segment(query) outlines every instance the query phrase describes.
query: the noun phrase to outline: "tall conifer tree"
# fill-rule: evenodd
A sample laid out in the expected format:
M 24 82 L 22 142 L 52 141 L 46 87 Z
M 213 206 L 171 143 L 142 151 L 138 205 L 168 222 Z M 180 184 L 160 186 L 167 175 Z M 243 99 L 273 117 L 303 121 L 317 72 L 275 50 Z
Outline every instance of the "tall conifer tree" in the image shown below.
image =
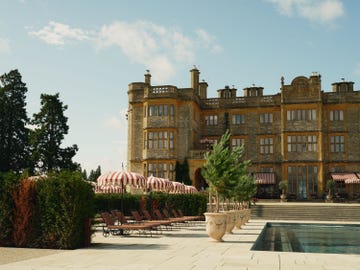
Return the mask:
M 29 121 L 26 110 L 26 101 L 25 103 L 27 89 L 26 84 L 22 82 L 22 78 L 18 70 L 13 70 L 0 76 L 0 171 L 9 171 L 20 172 L 28 167 L 29 155 L 29 131 L 26 126 Z

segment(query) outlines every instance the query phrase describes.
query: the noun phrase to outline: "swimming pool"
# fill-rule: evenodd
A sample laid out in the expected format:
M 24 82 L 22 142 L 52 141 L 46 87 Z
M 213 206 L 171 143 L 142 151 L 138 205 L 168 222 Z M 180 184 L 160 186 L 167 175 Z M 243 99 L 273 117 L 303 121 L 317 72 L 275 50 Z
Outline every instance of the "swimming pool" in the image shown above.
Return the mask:
M 360 225 L 354 224 L 318 224 L 296 223 L 267 223 L 252 248 L 252 250 L 272 251 L 295 252 L 322 253 L 355 254 L 360 254 Z

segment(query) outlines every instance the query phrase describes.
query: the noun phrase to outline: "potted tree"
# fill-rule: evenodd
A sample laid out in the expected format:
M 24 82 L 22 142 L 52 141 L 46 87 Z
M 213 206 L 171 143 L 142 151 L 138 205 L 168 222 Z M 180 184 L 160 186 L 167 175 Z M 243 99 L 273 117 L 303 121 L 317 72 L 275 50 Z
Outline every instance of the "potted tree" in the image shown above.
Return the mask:
M 252 177 L 244 172 L 244 174 L 240 179 L 240 180 L 234 190 L 235 196 L 235 200 L 238 202 L 239 206 L 238 214 L 236 224 L 235 226 L 239 229 L 240 229 L 242 225 L 246 223 L 250 217 L 250 209 L 248 208 L 244 208 L 249 205 L 249 201 L 253 198 L 254 194 L 256 194 L 257 188 L 255 181 Z
M 281 193 L 280 198 L 281 202 L 286 202 L 286 196 L 285 192 L 287 188 L 288 184 L 289 183 L 285 180 L 283 180 L 278 183 L 278 187 L 281 191 Z
M 242 147 L 237 147 L 231 151 L 229 147 L 230 132 L 227 130 L 218 143 L 214 144 L 213 149 L 205 154 L 205 163 L 202 169 L 202 174 L 209 186 L 209 192 L 215 195 L 215 212 L 208 212 L 204 213 L 206 220 L 206 230 L 209 236 L 215 240 L 222 241 L 222 238 L 226 231 L 227 217 L 227 213 L 220 213 L 220 198 L 228 195 L 230 190 L 233 190 L 244 169 L 245 164 L 239 161 L 242 154 Z
M 329 179 L 326 184 L 326 188 L 328 192 L 328 194 L 326 196 L 326 202 L 333 202 L 333 193 L 335 186 L 335 181 L 333 179 Z

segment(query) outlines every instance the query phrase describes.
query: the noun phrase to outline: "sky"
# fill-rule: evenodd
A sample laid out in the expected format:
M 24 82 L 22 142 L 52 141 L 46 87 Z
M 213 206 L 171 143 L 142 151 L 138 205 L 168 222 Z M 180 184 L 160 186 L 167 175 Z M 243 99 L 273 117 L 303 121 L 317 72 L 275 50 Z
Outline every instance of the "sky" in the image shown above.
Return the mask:
M 54 94 L 60 92 L 60 100 L 69 107 L 64 113 L 68 118 L 69 132 L 65 137 L 63 147 L 77 144 L 80 149 L 74 158 L 88 173 L 100 165 L 103 172 L 126 169 L 127 151 L 127 121 L 125 116 L 128 106 L 127 85 L 132 82 L 143 82 L 146 70 L 150 70 L 152 85 L 170 84 L 182 88 L 190 88 L 190 71 L 195 65 L 200 71 L 200 79 L 208 83 L 208 97 L 216 97 L 218 89 L 222 89 L 226 85 L 233 86 L 238 89 L 238 97 L 243 95 L 242 89 L 254 85 L 264 87 L 264 95 L 280 93 L 280 79 L 283 75 L 287 85 L 297 76 L 310 76 L 313 71 L 321 74 L 323 91 L 331 91 L 331 84 L 343 80 L 354 81 L 356 90 L 360 90 L 360 15 L 360 1 L 346 0 L 187 0 L 178 1 L 168 0 L 32 0 L 0 0 L 0 75 L 17 68 L 28 88 L 27 97 L 27 111 L 29 118 L 40 110 L 40 93 Z

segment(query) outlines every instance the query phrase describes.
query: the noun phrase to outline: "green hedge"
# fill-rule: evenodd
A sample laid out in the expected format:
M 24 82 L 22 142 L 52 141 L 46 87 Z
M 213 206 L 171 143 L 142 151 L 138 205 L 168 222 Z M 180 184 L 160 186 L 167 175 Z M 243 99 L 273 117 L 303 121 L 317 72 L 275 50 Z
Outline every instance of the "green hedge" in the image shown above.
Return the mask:
M 127 193 L 125 194 L 95 194 L 95 208 L 97 213 L 114 210 L 115 209 L 122 210 L 126 215 L 130 215 L 132 210 L 141 210 L 143 207 L 150 211 L 154 209 L 181 209 L 185 215 L 202 215 L 206 211 L 207 197 L 204 193 L 190 194 L 178 194 L 156 193 L 152 193 L 145 195 L 132 195 Z M 123 208 L 121 207 L 123 202 Z
M 53 174 L 45 178 L 38 181 L 36 185 L 36 205 L 37 237 L 38 245 L 42 247 L 72 249 L 84 246 L 86 235 L 85 224 L 87 219 L 93 216 L 94 210 L 94 194 L 90 185 L 82 180 L 82 174 L 65 171 L 58 174 Z
M 0 174 L 0 230 L 1 232 L 0 245 L 5 246 L 19 246 L 23 246 L 41 248 L 48 248 L 71 249 L 82 247 L 89 244 L 90 234 L 88 219 L 93 217 L 94 213 L 94 193 L 90 184 L 82 180 L 81 173 L 65 171 L 51 174 L 47 177 L 36 181 L 34 190 L 30 188 L 24 189 L 23 185 L 19 184 L 19 177 L 11 174 Z M 21 219 L 15 218 L 15 214 L 24 213 L 28 213 L 27 217 L 29 220 L 25 223 L 21 223 Z M 25 202 L 25 198 L 33 198 L 34 202 L 32 205 Z M 27 239 L 30 235 L 31 241 L 21 241 Z M 18 197 L 21 193 L 24 199 Z M 26 209 L 33 213 L 25 212 Z M 31 193 L 33 194 L 23 194 L 25 192 Z
M 19 177 L 12 173 L 0 173 L 0 246 L 9 246 L 13 245 L 13 240 L 12 236 L 13 232 L 13 223 L 12 223 L 14 215 L 14 203 L 12 197 L 13 192 L 16 190 L 19 183 Z

